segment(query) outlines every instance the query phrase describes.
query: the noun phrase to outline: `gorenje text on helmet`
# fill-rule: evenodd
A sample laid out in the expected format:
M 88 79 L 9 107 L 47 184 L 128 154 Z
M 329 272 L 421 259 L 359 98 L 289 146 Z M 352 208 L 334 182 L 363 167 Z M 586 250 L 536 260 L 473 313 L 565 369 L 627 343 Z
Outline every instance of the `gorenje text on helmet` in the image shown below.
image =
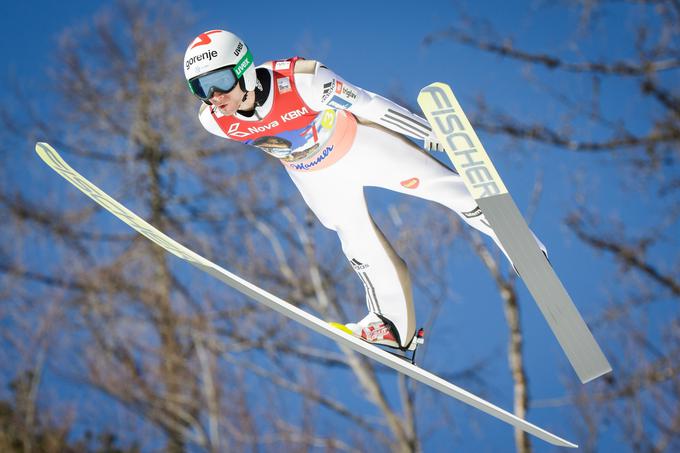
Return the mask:
M 212 60 L 213 58 L 217 58 L 218 54 L 218 51 L 214 50 L 210 50 L 212 51 L 207 51 L 200 54 L 192 57 L 185 61 L 187 71 L 189 69 L 191 65 L 198 61 L 201 61 L 206 59 L 208 60 Z

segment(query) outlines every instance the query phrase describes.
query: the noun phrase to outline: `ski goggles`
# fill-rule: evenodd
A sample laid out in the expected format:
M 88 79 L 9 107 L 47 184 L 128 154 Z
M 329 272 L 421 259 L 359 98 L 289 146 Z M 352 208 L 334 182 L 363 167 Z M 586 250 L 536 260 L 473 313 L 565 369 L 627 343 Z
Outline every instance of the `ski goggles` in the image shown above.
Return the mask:
M 248 50 L 243 58 L 236 64 L 219 68 L 189 80 L 188 83 L 190 89 L 193 94 L 202 100 L 207 101 L 211 98 L 215 91 L 227 93 L 233 90 L 244 73 L 253 63 L 252 56 Z

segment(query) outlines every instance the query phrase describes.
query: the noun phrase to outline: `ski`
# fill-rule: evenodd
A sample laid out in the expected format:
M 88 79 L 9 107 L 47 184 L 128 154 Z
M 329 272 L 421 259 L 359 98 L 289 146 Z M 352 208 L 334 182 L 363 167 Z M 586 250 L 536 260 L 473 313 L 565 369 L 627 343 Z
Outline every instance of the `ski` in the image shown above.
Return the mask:
M 47 143 L 39 142 L 36 146 L 36 151 L 43 161 L 73 185 L 121 220 L 146 237 L 169 252 L 260 303 L 330 339 L 440 392 L 463 402 L 549 443 L 559 446 L 577 448 L 576 445 L 553 434 L 419 367 L 365 342 L 308 313 L 226 270 L 177 242 L 151 225 L 115 200 L 78 173 L 63 160 L 56 150 Z
M 475 200 L 514 264 L 518 273 L 529 290 L 581 381 L 585 383 L 611 371 L 610 365 L 572 300 L 545 256 L 536 243 L 532 234 L 461 107 L 448 84 L 436 82 L 422 89 L 418 97 L 418 102 L 444 149 L 463 179 L 466 187 Z

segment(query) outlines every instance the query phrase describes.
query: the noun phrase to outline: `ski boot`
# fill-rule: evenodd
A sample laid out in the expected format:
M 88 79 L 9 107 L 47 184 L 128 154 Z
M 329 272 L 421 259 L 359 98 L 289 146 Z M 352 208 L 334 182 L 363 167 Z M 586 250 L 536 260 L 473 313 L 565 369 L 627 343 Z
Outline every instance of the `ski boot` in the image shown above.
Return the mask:
M 369 317 L 374 318 L 370 315 L 358 323 L 350 323 L 345 325 L 337 323 L 330 323 L 331 325 L 368 343 L 378 346 L 400 351 L 396 353 L 387 349 L 382 349 L 415 365 L 415 358 L 417 347 L 424 342 L 424 329 L 420 327 L 407 345 L 401 346 L 398 333 L 392 322 L 383 317 L 376 321 L 366 321 Z

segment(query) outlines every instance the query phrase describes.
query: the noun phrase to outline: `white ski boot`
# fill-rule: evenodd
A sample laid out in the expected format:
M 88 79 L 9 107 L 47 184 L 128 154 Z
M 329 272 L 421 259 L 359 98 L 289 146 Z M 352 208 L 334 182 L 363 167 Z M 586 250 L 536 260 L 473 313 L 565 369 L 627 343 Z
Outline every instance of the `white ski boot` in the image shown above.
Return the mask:
M 420 328 L 405 347 L 400 345 L 398 333 L 392 322 L 373 313 L 369 313 L 366 317 L 356 323 L 341 324 L 337 323 L 330 324 L 354 336 L 374 345 L 401 350 L 404 354 L 393 354 L 414 363 L 415 359 L 415 354 L 417 346 L 424 343 L 424 329 Z M 410 356 L 406 355 L 406 351 L 411 352 Z

